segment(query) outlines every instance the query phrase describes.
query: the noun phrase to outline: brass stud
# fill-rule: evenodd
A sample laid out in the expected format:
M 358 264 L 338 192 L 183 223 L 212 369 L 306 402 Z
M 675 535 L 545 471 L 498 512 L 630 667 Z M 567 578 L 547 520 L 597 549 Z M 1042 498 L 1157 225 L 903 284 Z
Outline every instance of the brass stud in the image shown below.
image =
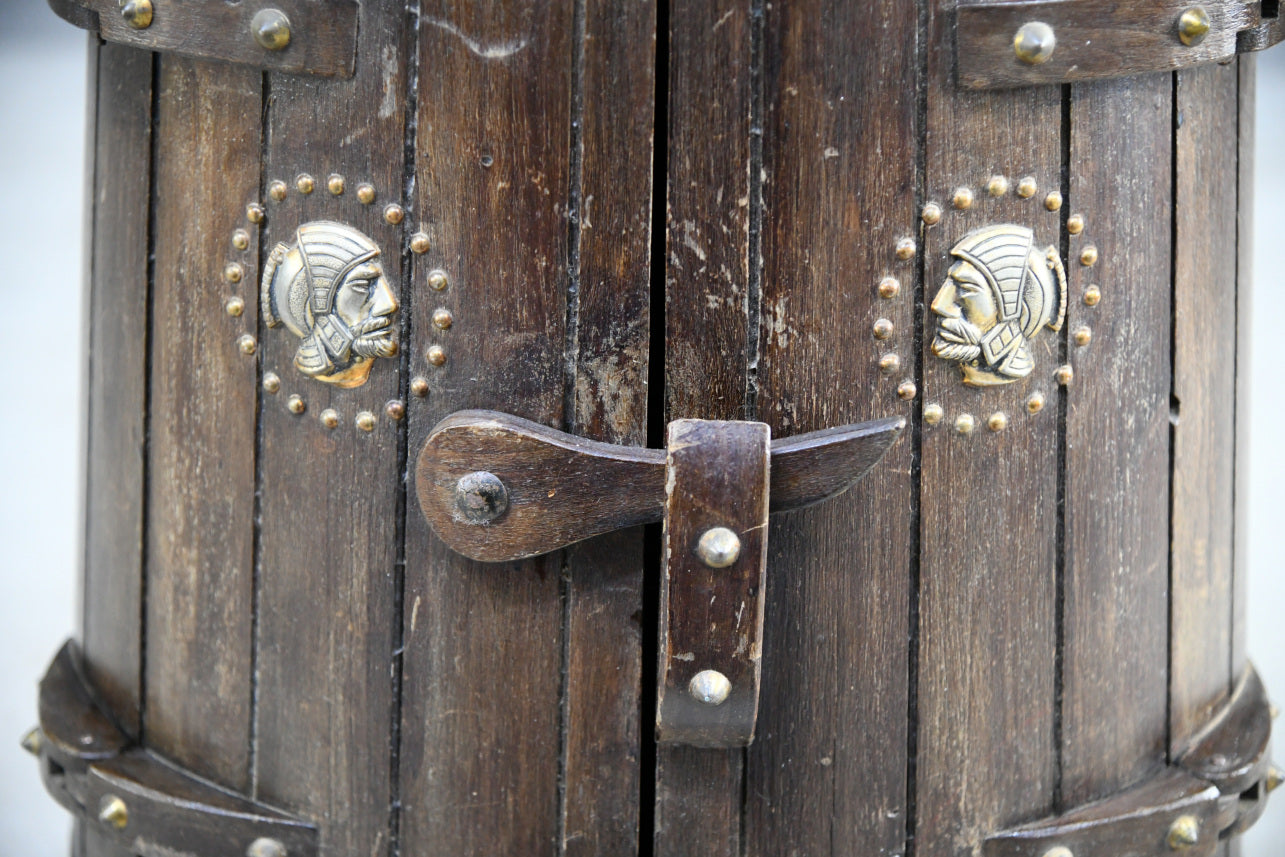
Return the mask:
M 691 696 L 701 703 L 712 706 L 720 705 L 730 696 L 731 688 L 730 682 L 725 675 L 715 670 L 704 670 L 699 672 L 690 680 L 688 689 Z
M 1062 386 L 1067 386 L 1073 381 L 1074 375 L 1074 370 L 1069 364 L 1058 367 L 1054 374 L 1054 378 L 1057 383 Z
M 282 201 L 286 198 L 287 192 L 287 186 L 283 181 L 275 180 L 268 184 L 268 194 L 271 199 L 277 201 Z
M 1273 765 L 1274 766 L 1270 766 L 1264 780 L 1264 786 L 1266 793 L 1270 794 L 1276 790 L 1285 780 L 1285 772 Z
M 270 394 L 276 394 L 280 389 L 281 385 L 281 381 L 278 375 L 273 372 L 267 372 L 263 374 L 262 385 L 264 391 Z
M 1086 305 L 1092 307 L 1099 304 L 1101 297 L 1100 288 L 1096 285 L 1090 285 L 1084 293 L 1083 300 Z
M 453 315 L 447 308 L 438 308 L 433 313 L 431 319 L 434 326 L 441 330 L 449 329 L 453 323 Z
M 357 190 L 357 199 L 363 204 L 368 205 L 373 203 L 376 198 L 376 192 L 374 187 L 368 183 L 363 183 L 358 185 Z M 340 176 L 340 181 L 342 185 L 342 179 Z
M 1082 347 L 1089 345 L 1092 338 L 1092 332 L 1090 328 L 1086 326 L 1082 326 L 1073 333 L 1073 338 L 1076 345 Z
M 899 292 L 899 281 L 892 277 L 886 277 L 880 281 L 878 288 L 878 292 L 881 297 L 888 299 L 895 297 Z
M 935 203 L 929 203 L 922 208 L 921 219 L 925 224 L 930 226 L 935 225 L 940 222 L 943 213 L 941 207 Z
M 98 820 L 103 823 L 118 830 L 123 829 L 127 826 L 129 818 L 128 809 L 124 801 L 115 795 L 107 794 L 102 797 L 99 805 Z
M 231 296 L 225 303 L 225 310 L 227 314 L 232 317 L 240 317 L 244 311 L 244 300 L 238 296 Z
M 923 421 L 927 424 L 931 426 L 937 425 L 944 417 L 944 410 L 940 404 L 934 403 L 930 403 L 925 406 L 923 410 Z
M 338 196 L 342 195 L 345 191 L 345 180 L 343 176 L 338 174 L 330 174 L 327 179 L 326 186 L 328 191 L 331 195 Z
M 430 388 L 427 379 L 421 376 L 416 376 L 410 380 L 410 392 L 414 395 L 420 398 L 424 398 L 429 394 Z
M 121 5 L 120 12 L 123 19 L 129 27 L 139 30 L 148 28 L 153 20 L 153 6 L 150 0 L 128 0 Z
M 894 353 L 887 353 L 881 357 L 878 364 L 880 369 L 884 374 L 889 375 L 896 373 L 900 368 L 900 359 L 898 355 Z
M 1021 198 L 1028 199 L 1034 196 L 1038 190 L 1038 184 L 1033 176 L 1026 176 L 1019 180 L 1017 191 L 1017 195 Z
M 405 404 L 400 400 L 389 400 L 385 406 L 385 413 L 392 419 L 396 421 L 402 420 L 405 415 Z
M 322 411 L 319 418 L 323 426 L 329 429 L 334 429 L 340 424 L 340 417 L 337 411 L 331 408 L 327 408 Z
M 290 44 L 291 36 L 290 22 L 287 16 L 278 9 L 269 8 L 261 10 L 255 14 L 251 21 L 251 27 L 255 41 L 263 48 L 270 51 L 279 51 L 284 49 Z
M 897 241 L 896 248 L 896 255 L 899 260 L 906 261 L 911 259 L 915 256 L 916 250 L 916 243 L 913 238 L 905 237 Z
M 974 417 L 970 414 L 962 414 L 955 419 L 955 430 L 959 433 L 965 435 L 971 434 L 975 428 L 975 422 Z
M 959 210 L 967 210 L 973 205 L 974 199 L 973 191 L 970 188 L 964 187 L 956 189 L 952 197 L 952 205 Z
M 243 334 L 238 340 L 238 347 L 241 352 L 246 355 L 254 355 L 257 345 L 255 337 L 249 334 Z
M 1080 257 L 1081 266 L 1088 267 L 1095 265 L 1098 260 L 1098 250 L 1094 245 L 1088 245 L 1082 251 Z
M 257 224 L 261 223 L 264 219 L 265 213 L 262 205 L 256 202 L 248 204 L 246 208 L 246 216 L 248 221 Z
M 313 193 L 316 186 L 315 179 L 310 175 L 305 173 L 299 175 L 296 179 L 296 187 L 300 193 L 307 195 Z
M 20 745 L 24 750 L 34 756 L 39 756 L 43 747 L 44 742 L 43 735 L 39 727 L 34 727 L 26 733 L 21 740 Z
M 447 288 L 448 284 L 448 278 L 445 272 L 439 269 L 430 272 L 427 277 L 427 282 L 430 288 L 437 291 L 441 291 Z
M 356 427 L 365 432 L 372 432 L 376 426 L 376 417 L 372 412 L 363 410 L 357 414 L 355 421 Z
M 872 328 L 874 337 L 879 340 L 886 340 L 893 334 L 894 328 L 893 323 L 889 320 L 885 318 L 880 318 L 874 324 Z
M 1043 857 L 1074 857 L 1074 856 L 1070 849 L 1064 846 L 1055 846 L 1044 853 Z
M 906 401 L 913 400 L 917 394 L 917 387 L 913 381 L 905 380 L 899 384 L 896 391 L 899 398 Z
M 1058 191 L 1050 191 L 1045 198 L 1045 207 L 1048 211 L 1053 212 L 1060 210 L 1063 204 L 1063 199 L 1062 194 Z
M 392 225 L 396 225 L 401 223 L 404 217 L 404 209 L 399 205 L 393 203 L 385 207 L 384 212 L 384 218 L 386 222 Z
M 235 249 L 244 251 L 249 248 L 250 238 L 249 234 L 246 230 L 237 228 L 232 235 L 232 244 Z
M 1052 55 L 1056 47 L 1056 37 L 1052 28 L 1045 23 L 1036 21 L 1023 24 L 1014 36 L 1014 50 L 1018 59 L 1026 64 L 1037 65 L 1046 62 Z
M 228 264 L 225 268 L 223 274 L 225 280 L 230 283 L 238 283 L 242 280 L 244 272 L 242 266 L 238 263 L 233 262 Z
M 287 400 L 287 409 L 292 413 L 296 415 L 302 415 L 306 410 L 306 404 L 302 397 L 297 394 L 291 394 Z
M 246 851 L 246 857 L 288 857 L 288 852 L 283 843 L 276 839 L 261 837 L 252 842 Z
M 1066 228 L 1069 234 L 1074 235 L 1079 235 L 1083 230 L 1085 226 L 1085 220 L 1083 215 L 1077 213 L 1070 216 L 1067 222 Z
M 1007 178 L 1001 175 L 995 175 L 990 178 L 986 188 L 989 195 L 996 198 L 1004 196 L 1009 191 L 1009 182 Z
M 1200 6 L 1193 6 L 1182 12 L 1178 20 L 1178 35 L 1180 40 L 1184 45 L 1191 46 L 1199 45 L 1205 39 L 1211 28 L 1210 18 L 1206 10 Z
M 1042 392 L 1035 391 L 1026 398 L 1025 403 L 1026 410 L 1033 415 L 1039 413 L 1043 408 L 1045 404 L 1045 398 Z
M 1193 815 L 1183 815 L 1176 818 L 1169 829 L 1166 841 L 1171 850 L 1183 850 L 1199 843 L 1200 821 Z
M 995 412 L 988 418 L 987 425 L 992 432 L 1000 432 L 1007 428 L 1008 424 L 1008 420 L 1007 415 L 1002 412 Z
M 701 562 L 711 568 L 727 568 L 735 563 L 741 550 L 741 541 L 735 532 L 725 527 L 714 527 L 701 534 L 696 547 L 696 553 Z
M 432 345 L 427 350 L 425 355 L 427 362 L 434 366 L 442 366 L 446 361 L 446 355 L 444 349 L 438 345 Z
M 425 232 L 421 231 L 414 234 L 410 240 L 410 249 L 417 254 L 425 254 L 430 248 L 430 242 L 429 237 Z

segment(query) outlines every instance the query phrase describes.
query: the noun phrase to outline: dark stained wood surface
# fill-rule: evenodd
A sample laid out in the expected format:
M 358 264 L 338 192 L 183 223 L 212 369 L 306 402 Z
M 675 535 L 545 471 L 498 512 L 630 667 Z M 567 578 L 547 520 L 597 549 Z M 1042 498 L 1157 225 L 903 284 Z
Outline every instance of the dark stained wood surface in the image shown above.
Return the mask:
M 1246 649 L 1249 564 L 1248 508 L 1250 475 L 1255 457 L 1250 440 L 1251 375 L 1253 288 L 1253 233 L 1255 150 L 1256 58 L 1252 55 L 1239 58 L 1238 144 L 1237 163 L 1238 181 L 1236 311 L 1237 320 L 1235 445 L 1234 542 L 1233 584 L 1232 675 L 1239 675 L 1249 663 Z

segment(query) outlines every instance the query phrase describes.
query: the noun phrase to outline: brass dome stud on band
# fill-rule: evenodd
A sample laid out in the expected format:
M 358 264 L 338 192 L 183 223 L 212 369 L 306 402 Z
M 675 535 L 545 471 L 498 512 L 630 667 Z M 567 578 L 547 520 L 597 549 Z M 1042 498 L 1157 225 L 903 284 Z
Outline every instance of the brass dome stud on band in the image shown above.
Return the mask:
M 1048 211 L 1053 212 L 1060 210 L 1063 204 L 1063 198 L 1061 193 L 1057 191 L 1050 191 L 1045 198 L 1045 207 Z
M 356 415 L 355 422 L 356 427 L 362 431 L 367 432 L 371 432 L 375 429 L 377 422 L 375 415 L 370 411 L 363 410 Z
M 291 394 L 287 400 L 287 409 L 292 413 L 296 415 L 302 415 L 306 410 L 306 404 L 302 397 L 297 394 Z
M 894 297 L 899 293 L 900 287 L 898 280 L 892 277 L 886 277 L 880 281 L 878 288 L 878 292 L 881 297 L 886 299 L 890 299 Z
M 881 318 L 876 321 L 872 327 L 872 332 L 875 338 L 879 340 L 886 340 L 893 334 L 894 328 L 893 323 L 889 320 L 885 318 Z
M 1069 364 L 1059 367 L 1054 374 L 1054 378 L 1059 385 L 1066 386 L 1072 382 L 1074 377 L 1074 370 Z
M 698 558 L 709 568 L 728 568 L 739 558 L 741 543 L 736 533 L 725 527 L 714 527 L 704 532 L 698 541 L 696 551 Z
M 937 425 L 944 417 L 944 409 L 939 403 L 928 403 L 923 410 L 923 419 L 926 424 L 932 426 Z
M 879 361 L 879 367 L 882 373 L 886 375 L 890 375 L 895 373 L 899 370 L 901 365 L 899 356 L 894 353 L 887 353 L 882 356 Z
M 1002 412 L 994 412 L 988 419 L 987 426 L 993 432 L 999 432 L 1004 430 L 1008 425 L 1008 417 Z
M 427 282 L 430 288 L 436 291 L 441 291 L 446 289 L 449 283 L 447 275 L 444 271 L 438 269 L 430 272 L 427 277 Z
M 1037 414 L 1043 409 L 1045 402 L 1045 398 L 1043 393 L 1037 391 L 1029 395 L 1025 401 L 1026 410 L 1031 414 Z
M 444 349 L 438 345 L 432 345 L 427 349 L 425 357 L 428 363 L 434 366 L 442 366 L 446 361 L 446 355 Z
M 357 190 L 357 198 L 361 204 L 368 205 L 372 204 L 376 198 L 376 192 L 374 187 L 368 183 L 363 183 L 358 185 Z M 339 176 L 341 184 L 343 179 Z
M 1009 191 L 1009 183 L 1007 177 L 1000 175 L 995 175 L 990 178 L 987 184 L 987 193 L 992 197 L 1002 197 Z
M 703 670 L 695 675 L 689 683 L 689 694 L 698 701 L 706 705 L 715 706 L 721 705 L 730 696 L 731 684 L 725 675 L 715 670 Z
M 1046 23 L 1036 21 L 1023 24 L 1015 34 L 1013 44 L 1016 57 L 1025 64 L 1036 65 L 1049 61 L 1056 47 L 1056 36 L 1052 28 Z
M 907 401 L 912 400 L 917 396 L 917 387 L 913 381 L 905 380 L 899 384 L 896 391 L 899 399 Z
M 244 300 L 239 296 L 231 296 L 225 303 L 225 311 L 228 316 L 235 317 L 240 317 L 244 311 Z
M 247 356 L 255 354 L 257 343 L 255 337 L 249 334 L 243 334 L 238 340 L 238 347 L 241 352 Z
M 237 228 L 232 235 L 232 244 L 235 249 L 243 251 L 248 249 L 250 241 L 249 233 L 244 229 Z
M 314 192 L 316 185 L 315 180 L 310 174 L 302 173 L 296 179 L 296 188 L 301 194 L 308 195 Z
M 280 390 L 281 382 L 279 376 L 272 372 L 267 372 L 263 374 L 262 385 L 264 391 L 270 394 L 275 394 Z
M 118 830 L 124 829 L 128 824 L 129 817 L 128 808 L 124 801 L 115 795 L 107 794 L 102 797 L 99 806 L 98 818 L 100 822 Z
M 329 193 L 335 196 L 341 196 L 345 191 L 346 184 L 344 177 L 338 174 L 330 174 L 327 179 L 327 189 Z
M 420 398 L 424 398 L 429 394 L 430 386 L 427 380 L 421 376 L 417 376 L 411 379 L 409 387 L 412 394 Z
M 384 220 L 391 225 L 397 225 L 401 223 L 404 217 L 404 209 L 399 205 L 392 203 L 385 207 L 384 212 Z
M 329 429 L 334 429 L 340 424 L 340 418 L 338 412 L 330 407 L 321 412 L 319 419 L 323 426 Z
M 1086 290 L 1082 299 L 1086 305 L 1092 307 L 1099 304 L 1101 297 L 1101 293 L 1099 287 L 1095 285 L 1091 285 Z
M 431 318 L 433 326 L 441 330 L 449 329 L 453 323 L 453 315 L 447 308 L 438 308 L 433 313 Z
M 392 420 L 399 421 L 405 417 L 405 404 L 400 400 L 390 400 L 385 405 L 385 412 Z
M 251 28 L 254 39 L 259 46 L 268 51 L 280 51 L 289 46 L 291 39 L 291 27 L 289 19 L 282 11 L 272 8 L 258 10 L 251 20 Z
M 952 197 L 952 205 L 958 210 L 967 210 L 972 207 L 974 199 L 973 191 L 969 188 L 965 187 L 961 187 L 956 189 Z
M 247 205 L 246 210 L 246 219 L 252 223 L 259 224 L 264 220 L 265 214 L 264 210 L 261 204 L 255 202 Z
M 140 30 L 147 29 L 153 22 L 153 6 L 150 0 L 128 0 L 120 5 L 120 15 L 127 25 L 133 29 Z
M 1187 46 L 1195 46 L 1203 42 L 1211 28 L 1210 16 L 1203 6 L 1193 6 L 1183 11 L 1178 20 L 1178 35 L 1181 42 Z
M 1067 221 L 1066 228 L 1067 232 L 1072 235 L 1079 235 L 1083 230 L 1085 226 L 1085 220 L 1083 215 L 1077 213 L 1070 216 Z
M 253 841 L 245 852 L 247 857 L 288 857 L 288 852 L 283 843 L 275 839 L 263 837 Z
M 955 419 L 955 428 L 958 433 L 965 435 L 971 434 L 975 428 L 975 418 L 970 414 L 962 414 Z
M 1023 199 L 1028 199 L 1034 196 L 1038 191 L 1038 184 L 1033 176 L 1027 176 L 1020 179 L 1017 189 L 1017 195 Z
M 1170 849 L 1177 851 L 1184 850 L 1199 843 L 1200 831 L 1200 821 L 1193 815 L 1183 815 L 1176 818 L 1169 829 L 1166 842 Z
M 917 247 L 913 238 L 905 237 L 897 241 L 895 253 L 897 258 L 903 261 L 907 261 L 911 259 L 915 256 Z
M 286 197 L 288 190 L 285 182 L 278 180 L 274 180 L 268 184 L 268 194 L 271 199 L 275 201 L 283 201 Z
M 935 225 L 940 222 L 943 213 L 941 207 L 935 203 L 929 203 L 922 209 L 921 218 L 924 223 L 929 226 Z
M 424 231 L 420 231 L 411 236 L 409 245 L 411 250 L 416 254 L 421 255 L 428 252 L 430 248 L 430 242 L 429 237 Z
M 1043 853 L 1042 857 L 1074 857 L 1073 852 L 1068 848 L 1064 846 L 1056 846 Z

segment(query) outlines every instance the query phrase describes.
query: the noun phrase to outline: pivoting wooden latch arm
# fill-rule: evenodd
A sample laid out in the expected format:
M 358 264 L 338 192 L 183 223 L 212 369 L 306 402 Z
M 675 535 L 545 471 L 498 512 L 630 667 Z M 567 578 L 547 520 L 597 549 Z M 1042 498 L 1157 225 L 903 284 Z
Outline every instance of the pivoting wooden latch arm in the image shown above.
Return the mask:
M 498 563 L 540 555 L 607 531 L 664 520 L 664 567 L 661 586 L 657 735 L 659 741 L 710 747 L 744 746 L 752 741 L 758 706 L 763 627 L 768 514 L 806 506 L 839 495 L 865 475 L 902 431 L 905 421 L 897 418 L 839 427 L 772 442 L 766 423 L 680 419 L 669 425 L 666 450 L 632 448 L 589 441 L 503 413 L 463 410 L 436 425 L 419 455 L 415 479 L 420 506 L 433 529 L 448 546 L 471 559 Z

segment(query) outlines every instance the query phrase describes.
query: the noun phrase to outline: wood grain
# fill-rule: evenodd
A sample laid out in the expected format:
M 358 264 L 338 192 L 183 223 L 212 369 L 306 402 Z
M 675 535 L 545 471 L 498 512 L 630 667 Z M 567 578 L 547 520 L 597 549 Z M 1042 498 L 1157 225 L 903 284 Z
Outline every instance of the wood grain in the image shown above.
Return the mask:
M 1239 675 L 1249 663 L 1246 646 L 1250 567 L 1249 538 L 1249 496 L 1253 451 L 1250 437 L 1252 326 L 1253 298 L 1253 235 L 1257 61 L 1253 55 L 1239 57 L 1238 146 L 1237 259 L 1236 308 L 1237 324 L 1236 374 L 1234 536 L 1232 659 L 1231 675 Z

